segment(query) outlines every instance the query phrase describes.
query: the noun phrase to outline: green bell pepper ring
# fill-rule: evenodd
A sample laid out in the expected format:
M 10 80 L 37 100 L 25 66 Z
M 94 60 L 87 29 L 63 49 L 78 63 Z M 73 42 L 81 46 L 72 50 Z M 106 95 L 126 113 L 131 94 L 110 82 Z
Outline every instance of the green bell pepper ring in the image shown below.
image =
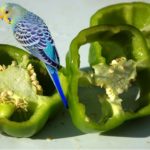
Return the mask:
M 149 36 L 150 28 L 150 5 L 149 3 L 139 2 L 133 2 L 131 3 L 122 3 L 108 6 L 103 8 L 99 10 L 94 14 L 92 16 L 90 22 L 90 26 L 103 25 L 107 24 L 114 25 L 118 25 L 127 24 L 132 25 L 140 30 L 147 42 L 148 47 L 150 50 L 150 40 Z M 91 44 L 91 50 L 89 56 L 93 57 L 91 56 L 93 55 L 98 56 L 97 53 L 101 54 L 101 46 L 96 42 Z M 109 46 L 110 44 L 112 49 L 118 49 L 115 51 L 118 51 L 120 43 L 115 42 L 111 42 L 110 41 Z M 96 64 L 98 61 L 96 57 L 94 61 L 93 58 L 89 58 L 89 60 L 91 64 Z M 97 54 L 92 54 L 95 53 Z M 122 37 L 121 39 L 123 39 Z M 95 50 L 92 50 L 93 49 Z
M 149 52 L 144 38 L 140 31 L 133 27 L 128 25 L 120 25 L 116 26 L 110 25 L 100 25 L 85 29 L 78 34 L 71 43 L 69 51 L 66 58 L 67 73 L 68 79 L 68 89 L 70 89 L 67 95 L 68 99 L 69 109 L 70 114 L 73 122 L 77 128 L 84 132 L 107 131 L 120 125 L 126 120 L 147 115 L 150 115 L 150 86 L 144 84 L 150 82 L 150 63 Z M 91 59 L 96 59 L 98 60 L 96 65 L 92 66 L 94 69 L 94 73 L 89 67 L 85 72 L 79 69 L 80 65 L 80 61 L 79 48 L 83 45 L 87 43 L 94 43 L 96 42 L 103 48 L 104 43 L 110 39 L 117 40 L 122 34 L 126 35 L 127 39 L 130 38 L 130 43 L 127 44 L 128 46 L 120 51 L 113 52 L 112 48 L 111 52 L 107 53 L 103 56 L 101 53 L 97 55 L 91 54 Z M 118 83 L 117 80 L 118 76 L 124 79 L 122 83 L 126 85 L 121 88 L 128 87 L 121 92 L 120 93 L 120 89 L 121 84 L 119 84 L 118 92 L 113 99 L 112 93 L 106 90 L 111 84 L 117 87 Z M 108 65 L 112 60 L 112 64 L 118 61 L 112 59 L 124 57 L 129 60 L 119 62 L 113 70 Z M 112 78 L 108 76 L 111 71 L 114 78 L 116 82 L 113 82 Z M 104 84 L 104 87 L 100 88 L 101 83 Z M 133 79 L 135 80 L 134 84 L 131 84 Z M 102 77 L 103 73 L 105 73 L 105 78 Z M 119 68 L 124 71 L 120 72 Z M 125 63 L 123 68 L 122 63 Z M 105 79 L 106 77 L 106 81 L 102 81 Z M 126 41 L 125 37 L 123 40 Z M 130 88 L 130 84 L 132 85 Z M 135 95 L 131 93 L 135 93 Z M 118 100 L 123 99 L 120 101 Z
M 8 45 L 0 45 L 0 104 L 0 131 L 5 133 L 11 136 L 20 137 L 30 137 L 32 136 L 41 130 L 47 121 L 49 117 L 53 117 L 56 113 L 62 106 L 59 96 L 55 90 L 52 81 L 51 81 L 43 64 L 38 60 L 32 57 L 28 57 L 30 56 L 22 50 Z M 59 71 L 60 79 L 62 83 L 63 88 L 66 94 L 66 90 L 67 84 L 66 79 L 62 73 L 63 69 Z

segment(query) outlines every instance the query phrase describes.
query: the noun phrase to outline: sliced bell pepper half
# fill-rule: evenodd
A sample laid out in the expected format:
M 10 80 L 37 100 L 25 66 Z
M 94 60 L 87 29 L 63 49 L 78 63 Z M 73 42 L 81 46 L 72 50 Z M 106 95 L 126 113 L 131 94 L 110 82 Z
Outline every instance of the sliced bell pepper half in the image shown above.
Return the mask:
M 145 83 L 150 83 L 150 57 L 148 48 L 146 44 L 146 41 L 142 33 L 137 29 L 131 26 L 127 25 L 99 25 L 97 26 L 91 27 L 83 30 L 75 37 L 70 46 L 70 49 L 67 55 L 66 59 L 68 86 L 69 91 L 67 93 L 68 100 L 69 106 L 69 111 L 73 122 L 77 128 L 86 133 L 91 132 L 100 131 L 102 132 L 107 131 L 116 127 L 123 123 L 124 121 L 138 117 L 150 115 L 150 85 Z M 103 49 L 97 53 L 90 53 L 89 57 L 94 60 L 94 65 L 90 63 L 90 67 L 83 70 L 80 69 L 80 56 L 79 51 L 80 47 L 88 43 L 98 43 Z M 120 44 L 119 48 L 115 49 L 108 49 L 109 52 L 104 52 L 109 42 L 118 42 L 118 38 L 120 40 Z M 122 93 L 121 90 L 113 97 L 113 88 L 112 84 L 114 87 L 123 88 Z M 117 59 L 121 59 L 126 60 L 118 63 Z M 124 87 L 119 83 L 118 78 L 122 81 Z M 112 69 L 113 64 L 118 64 Z M 109 91 L 108 87 L 112 87 Z M 109 48 L 111 48 L 110 43 Z M 124 65 L 122 64 L 124 61 Z M 110 77 L 113 76 L 114 78 Z
M 0 131 L 5 133 L 10 136 L 19 137 L 30 137 L 39 132 L 44 126 L 49 118 L 54 116 L 61 108 L 62 106 L 60 98 L 54 87 L 52 82 L 42 62 L 32 57 L 21 49 L 8 45 L 0 45 Z M 59 74 L 62 85 L 66 94 L 67 81 L 60 69 Z

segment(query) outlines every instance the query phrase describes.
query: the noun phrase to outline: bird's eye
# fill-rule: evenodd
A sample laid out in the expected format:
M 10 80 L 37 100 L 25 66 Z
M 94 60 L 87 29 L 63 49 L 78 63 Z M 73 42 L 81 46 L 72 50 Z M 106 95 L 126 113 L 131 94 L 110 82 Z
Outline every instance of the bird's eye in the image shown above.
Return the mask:
M 6 9 L 5 14 L 8 14 L 10 12 L 7 10 Z

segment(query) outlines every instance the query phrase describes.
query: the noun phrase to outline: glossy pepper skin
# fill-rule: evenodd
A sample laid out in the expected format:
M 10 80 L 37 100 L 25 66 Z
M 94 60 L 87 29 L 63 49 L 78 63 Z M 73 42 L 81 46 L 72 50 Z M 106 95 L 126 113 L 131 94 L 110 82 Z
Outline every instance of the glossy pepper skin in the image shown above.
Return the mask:
M 124 25 L 126 24 L 131 25 L 139 29 L 145 38 L 147 43 L 148 48 L 150 49 L 149 27 L 150 23 L 150 5 L 149 3 L 139 2 L 132 2 L 130 3 L 121 3 L 108 6 L 101 9 L 92 15 L 90 22 L 90 26 L 103 25 Z M 98 60 L 97 59 L 96 57 L 95 60 L 92 57 L 92 55 L 94 55 L 98 57 L 99 53 L 101 56 L 101 46 L 96 42 L 95 42 L 91 44 L 91 50 L 89 56 L 89 60 L 90 64 L 95 64 L 100 61 Z M 123 44 L 123 43 L 115 41 L 115 43 L 111 38 L 109 44 L 111 47 L 111 49 L 116 49 L 116 51 L 120 51 L 120 44 L 124 45 Z M 121 47 L 121 50 L 126 48 Z M 106 45 L 107 44 L 104 44 L 108 47 L 110 47 Z
M 79 34 L 75 37 L 70 46 L 70 51 L 69 51 L 66 59 L 68 80 L 68 88 L 70 89 L 68 93 L 69 106 L 70 110 L 69 110 L 73 122 L 77 128 L 84 132 L 107 131 L 116 127 L 123 123 L 126 120 L 147 115 L 150 115 L 150 86 L 144 84 L 150 82 L 150 56 L 146 41 L 142 33 L 137 29 L 132 26 L 126 25 L 99 25 L 82 30 Z M 87 72 L 84 72 L 79 69 L 80 65 L 80 59 L 79 50 L 82 45 L 89 43 L 98 43 L 102 47 L 108 46 L 104 44 L 112 40 L 111 38 L 116 36 L 119 37 L 123 34 L 127 35 L 125 39 L 124 37 L 124 41 L 128 45 L 124 51 L 123 47 L 120 51 L 113 52 L 113 57 L 111 52 L 109 52 L 104 55 L 100 53 L 90 53 L 89 57 L 94 60 L 93 62 L 106 64 L 116 57 L 123 57 L 134 60 L 137 64 L 136 68 L 137 72 L 136 82 L 141 90 L 140 99 L 138 102 L 133 102 L 127 101 L 127 105 L 131 106 L 131 108 L 125 108 L 123 103 L 119 104 L 113 102 L 107 101 L 103 101 L 98 109 L 101 110 L 98 121 L 96 121 L 91 117 L 89 115 L 87 111 L 87 105 L 82 104 L 82 99 L 79 95 L 79 86 L 87 87 L 91 87 L 91 84 L 95 86 L 94 83 L 89 83 L 89 79 L 91 80 L 93 76 L 89 68 Z M 114 42 L 117 41 L 117 38 L 113 38 Z M 130 44 L 128 40 L 130 36 Z M 88 100 L 88 96 L 85 98 Z M 138 106 L 135 109 L 134 106 Z M 87 91 L 85 95 L 86 97 Z M 92 101 L 91 106 L 92 108 Z M 94 98 L 93 101 L 94 104 Z
M 21 109 L 16 109 L 14 104 L 9 103 L 4 103 L 0 100 L 0 131 L 5 133 L 11 136 L 18 137 L 30 137 L 32 136 L 41 130 L 49 118 L 53 117 L 56 113 L 62 106 L 59 96 L 55 90 L 51 80 L 50 79 L 43 64 L 38 60 L 29 56 L 27 53 L 22 50 L 18 48 L 7 45 L 0 45 L 0 64 L 3 64 L 8 65 L 8 68 L 0 73 L 0 77 L 1 81 L 0 85 L 1 89 L 0 88 L 0 93 L 5 90 L 11 90 L 17 95 L 21 98 L 25 98 L 25 99 L 28 104 L 27 111 L 25 109 L 25 111 Z M 42 84 L 43 92 L 43 93 L 38 94 L 34 91 L 36 91 L 35 87 L 31 85 L 31 83 L 30 79 L 28 75 L 28 70 L 26 70 L 26 66 L 23 66 L 22 57 L 24 55 L 30 58 L 26 61 L 29 61 L 24 65 L 27 65 L 31 63 L 34 67 L 36 73 L 40 83 Z M 19 77 L 17 76 L 23 76 L 23 79 L 25 75 L 25 78 L 23 82 L 21 82 L 17 81 L 16 77 Z M 61 82 L 66 80 L 65 79 L 60 70 L 59 74 Z M 16 66 L 10 65 L 12 61 L 16 61 L 21 66 Z M 67 82 L 63 82 L 62 84 L 66 92 L 66 86 Z M 49 85 L 51 85 L 51 89 L 49 89 Z M 3 76 L 4 73 L 5 77 Z M 6 77 L 7 75 L 9 78 Z M 48 94 L 51 93 L 51 95 Z M 21 77 L 19 78 L 22 79 Z

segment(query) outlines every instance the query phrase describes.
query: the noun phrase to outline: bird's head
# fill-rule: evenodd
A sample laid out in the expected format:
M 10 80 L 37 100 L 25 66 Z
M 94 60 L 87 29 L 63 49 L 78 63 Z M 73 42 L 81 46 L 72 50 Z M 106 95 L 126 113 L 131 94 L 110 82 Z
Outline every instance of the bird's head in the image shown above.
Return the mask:
M 6 23 L 11 24 L 15 23 L 26 11 L 24 8 L 17 4 L 13 3 L 6 3 L 0 7 L 0 19 L 4 20 Z

